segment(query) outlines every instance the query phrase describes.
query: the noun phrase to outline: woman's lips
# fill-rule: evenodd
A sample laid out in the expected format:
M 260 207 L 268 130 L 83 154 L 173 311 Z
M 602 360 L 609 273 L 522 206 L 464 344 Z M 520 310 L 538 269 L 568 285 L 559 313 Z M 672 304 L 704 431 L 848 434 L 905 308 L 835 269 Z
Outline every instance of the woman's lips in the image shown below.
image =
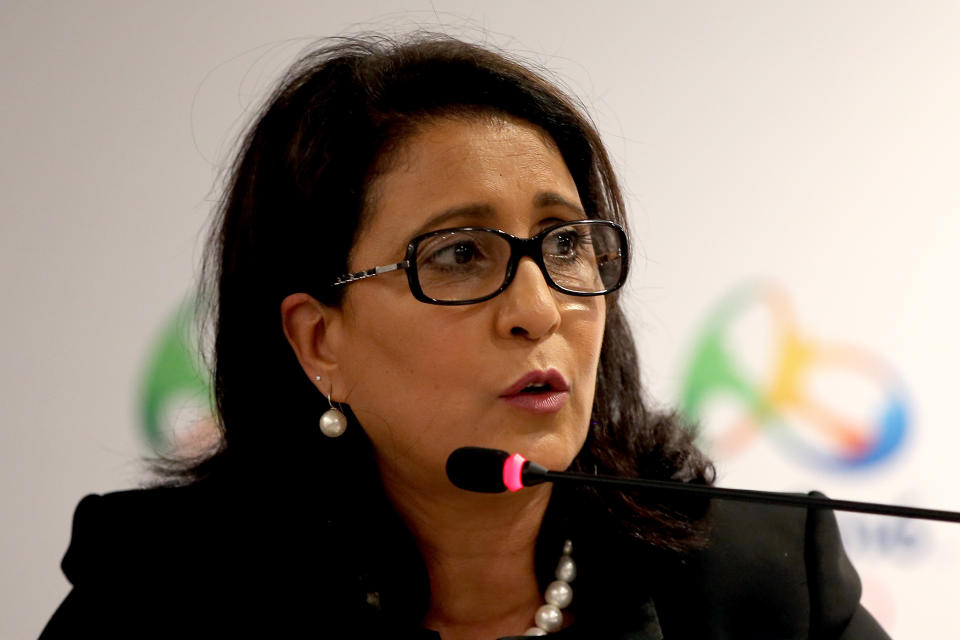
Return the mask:
M 508 396 L 500 396 L 501 400 L 514 407 L 528 411 L 537 414 L 546 414 L 558 412 L 567 401 L 568 392 L 548 391 L 540 393 L 524 393 Z
M 562 408 L 568 397 L 569 385 L 561 373 L 555 369 L 550 369 L 545 371 L 532 371 L 523 376 L 510 386 L 500 395 L 500 399 L 512 406 L 532 413 L 541 414 L 555 413 Z

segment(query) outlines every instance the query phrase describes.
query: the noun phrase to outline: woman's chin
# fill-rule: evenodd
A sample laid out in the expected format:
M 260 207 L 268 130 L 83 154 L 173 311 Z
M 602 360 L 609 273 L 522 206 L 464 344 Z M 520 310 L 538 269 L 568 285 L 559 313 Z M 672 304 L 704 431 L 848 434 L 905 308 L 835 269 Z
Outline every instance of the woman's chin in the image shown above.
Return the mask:
M 531 440 L 525 439 L 508 448 L 503 448 L 510 453 L 519 453 L 525 458 L 552 470 L 566 470 L 574 459 L 582 446 L 582 440 L 575 442 L 552 435 Z

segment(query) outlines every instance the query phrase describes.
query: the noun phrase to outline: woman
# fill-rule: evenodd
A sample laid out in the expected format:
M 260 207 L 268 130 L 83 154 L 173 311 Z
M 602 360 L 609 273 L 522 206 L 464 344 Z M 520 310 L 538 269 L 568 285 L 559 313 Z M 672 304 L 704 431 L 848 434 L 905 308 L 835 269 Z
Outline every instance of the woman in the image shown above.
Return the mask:
M 87 497 L 76 510 L 73 539 L 62 567 L 75 588 L 48 625 L 44 636 L 253 634 L 342 637 L 495 638 L 552 631 L 569 638 L 886 637 L 859 604 L 859 584 L 841 549 L 831 515 L 776 508 L 715 506 L 689 500 L 653 505 L 641 495 L 535 487 L 510 495 L 473 494 L 452 486 L 443 469 L 450 452 L 468 444 L 518 452 L 551 468 L 709 483 L 713 469 L 673 418 L 643 408 L 633 341 L 615 296 L 628 270 L 624 206 L 609 160 L 594 128 L 571 99 L 532 71 L 500 54 L 444 37 L 417 37 L 399 43 L 377 38 L 341 41 L 304 57 L 288 74 L 243 142 L 210 247 L 207 273 L 215 283 L 215 385 L 222 440 L 207 458 L 166 469 L 176 481 L 163 488 Z

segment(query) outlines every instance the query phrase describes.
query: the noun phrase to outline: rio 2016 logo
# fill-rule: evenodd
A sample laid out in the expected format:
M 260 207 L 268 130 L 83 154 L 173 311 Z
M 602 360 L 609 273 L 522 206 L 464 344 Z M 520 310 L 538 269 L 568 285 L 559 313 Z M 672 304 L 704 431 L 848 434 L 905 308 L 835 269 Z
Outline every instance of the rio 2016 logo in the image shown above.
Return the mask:
M 699 425 L 706 449 L 719 459 L 736 455 L 758 437 L 766 436 L 786 454 L 804 464 L 832 470 L 865 469 L 889 458 L 903 443 L 908 430 L 909 414 L 903 385 L 888 364 L 862 348 L 819 341 L 800 331 L 787 296 L 779 287 L 753 284 L 737 288 L 713 309 L 697 339 L 685 373 L 680 403 L 683 414 Z

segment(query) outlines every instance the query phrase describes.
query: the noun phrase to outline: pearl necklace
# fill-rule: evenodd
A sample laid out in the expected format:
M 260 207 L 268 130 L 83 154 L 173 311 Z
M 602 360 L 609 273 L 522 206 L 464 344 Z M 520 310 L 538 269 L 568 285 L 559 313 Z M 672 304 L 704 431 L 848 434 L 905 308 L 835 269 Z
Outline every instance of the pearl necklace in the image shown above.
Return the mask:
M 543 636 L 560 629 L 563 624 L 563 616 L 562 609 L 566 608 L 572 601 L 573 593 L 570 584 L 576 577 L 576 567 L 572 558 L 572 544 L 571 540 L 566 540 L 555 573 L 556 580 L 550 583 L 544 593 L 545 604 L 539 607 L 534 617 L 535 626 L 528 628 L 524 634 L 526 636 Z

